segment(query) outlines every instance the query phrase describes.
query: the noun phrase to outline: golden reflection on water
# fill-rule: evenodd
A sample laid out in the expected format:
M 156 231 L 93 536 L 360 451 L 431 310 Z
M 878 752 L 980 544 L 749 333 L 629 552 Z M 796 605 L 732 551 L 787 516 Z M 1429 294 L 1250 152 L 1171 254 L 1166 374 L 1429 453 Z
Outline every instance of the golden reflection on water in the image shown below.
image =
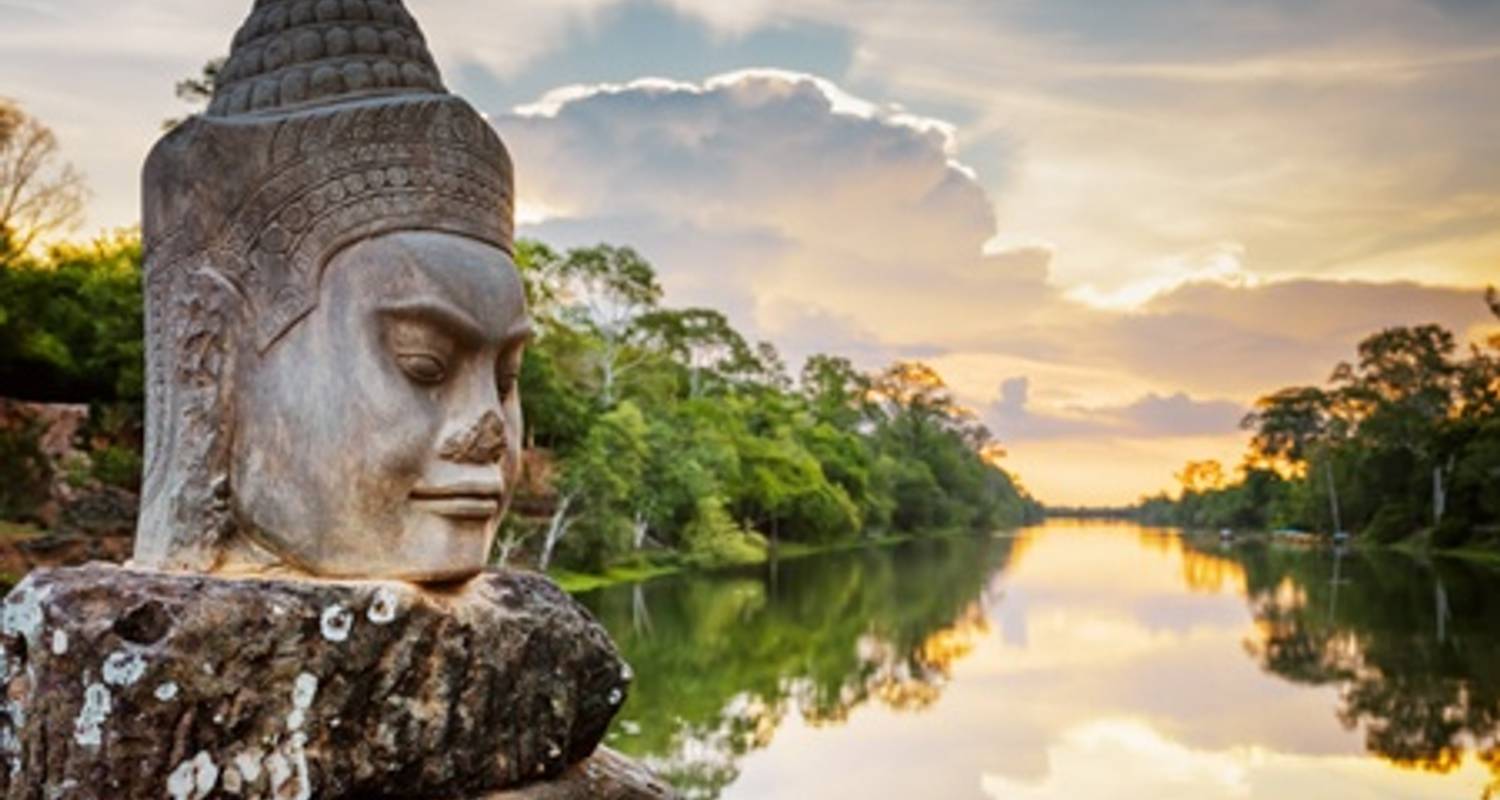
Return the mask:
M 1026 569 L 1034 551 L 1041 547 L 1044 564 L 1037 568 L 1044 578 L 1083 579 L 1097 584 L 1102 589 L 1114 588 L 1129 592 L 1145 590 L 1174 591 L 1183 588 L 1195 593 L 1247 595 L 1245 571 L 1238 562 L 1185 546 L 1182 537 L 1167 529 L 1076 520 L 1056 520 L 1045 525 L 1023 529 L 1016 534 L 1007 572 L 1015 573 Z M 1080 536 L 1087 544 L 1089 553 L 1079 552 Z
M 1217 556 L 1189 545 L 1175 531 L 1064 520 L 1019 533 L 1006 581 L 1013 584 L 1031 578 L 1053 586 L 1072 581 L 1093 582 L 1097 591 L 1130 595 L 1183 588 L 1194 594 L 1226 595 L 1252 601 L 1244 566 L 1231 558 Z M 1179 776 L 1191 773 L 1208 784 L 1223 783 L 1233 796 L 1249 796 L 1242 769 L 1231 768 L 1237 761 L 1259 764 L 1288 761 L 1289 755 L 1255 745 L 1241 757 L 1213 758 L 1177 747 L 1147 720 L 1106 720 L 1069 729 L 1064 741 L 1084 740 L 1096 750 L 1100 742 L 1112 742 L 1135 763 L 1152 752 L 1169 757 L 1168 772 Z M 1377 760 L 1361 764 L 1377 783 L 1383 767 L 1390 779 L 1391 796 L 1428 796 L 1431 787 L 1395 794 L 1402 771 L 1458 777 L 1457 785 L 1471 787 L 1452 796 L 1500 798 L 1500 746 L 1476 750 L 1471 742 L 1437 747 L 1419 758 L 1375 752 Z M 1310 603 L 1306 587 L 1285 576 L 1272 589 L 1253 598 L 1251 618 L 1242 641 L 1246 654 L 1265 662 L 1273 649 L 1287 639 L 1285 628 Z M 1356 680 L 1377 681 L 1383 678 L 1365 663 L 1361 638 L 1352 632 L 1329 630 L 1321 641 L 1320 664 L 1326 671 L 1347 673 Z M 1135 639 L 1135 652 L 1147 653 L 1149 636 L 1116 625 L 1112 630 L 1114 653 L 1130 650 Z M 1074 636 L 1070 642 L 1052 641 L 1071 651 L 1070 665 L 1087 670 L 1088 658 L 1080 658 L 1078 643 L 1086 637 Z M 1005 787 L 1004 797 L 1029 797 L 1033 794 L 1001 779 L 988 781 L 989 787 Z M 1346 730 L 1355 734 L 1360 722 L 1347 712 L 1337 715 Z M 1069 623 L 1084 630 L 1100 625 L 1098 621 L 1074 620 Z M 1323 720 L 1288 720 L 1288 726 L 1316 725 Z M 1079 557 L 1080 538 L 1085 536 L 1092 553 Z M 1211 775 L 1239 777 L 1229 782 L 1210 780 Z M 1115 661 L 1112 653 L 1096 664 L 1102 673 L 1105 663 Z M 1336 693 L 1345 699 L 1349 688 L 1340 686 Z M 1134 531 L 1134 548 L 1130 547 L 1127 531 Z M 1216 761 L 1219 769 L 1205 769 L 1207 763 Z M 1121 796 L 1117 787 L 1106 796 Z M 1430 796 L 1446 796 L 1446 788 Z M 1214 793 L 1200 786 L 1205 797 Z M 1446 708 L 1447 716 L 1461 712 Z
M 872 695 L 890 708 L 903 711 L 922 710 L 938 700 L 954 664 L 971 653 L 980 640 L 990 633 L 989 621 L 982 606 L 977 602 L 969 605 L 954 623 L 933 633 L 920 644 L 913 655 L 919 666 L 922 679 L 915 679 L 907 672 L 884 666 L 870 683 Z M 887 665 L 895 662 L 886 657 L 880 662 Z
M 1380 672 L 1367 656 L 1372 641 L 1347 623 L 1355 587 L 1328 580 L 1321 561 L 1284 576 L 1212 540 L 1192 543 L 1171 532 L 1118 524 L 1055 522 L 1004 538 L 1005 556 L 971 596 L 910 638 L 911 619 L 869 616 L 864 633 L 848 641 L 852 665 L 836 689 L 820 688 L 812 677 L 782 676 L 796 710 L 752 694 L 736 697 L 730 716 L 746 721 L 748 747 L 716 757 L 728 777 L 697 797 L 975 797 L 1014 800 L 1085 798 L 1491 798 L 1500 769 L 1500 746 L 1454 738 L 1452 745 L 1411 743 L 1364 707 L 1376 701 L 1382 714 L 1479 714 L 1489 708 L 1463 699 L 1407 710 L 1408 686 Z M 890 566 L 824 579 L 838 587 L 834 620 L 873 604 L 888 608 L 894 588 L 863 597 L 872 580 L 916 565 L 892 554 Z M 736 613 L 749 621 L 790 601 L 800 621 L 816 606 L 771 592 L 762 606 Z M 811 649 L 801 656 L 788 632 L 768 627 L 789 663 L 815 659 Z M 940 589 L 941 575 L 924 575 L 915 595 L 893 601 L 895 609 Z M 1411 747 L 1412 757 L 1393 756 L 1376 746 L 1382 735 Z M 655 763 L 680 763 L 682 748 L 704 747 L 705 739 L 673 744 L 678 754 Z M 1341 607 L 1330 586 L 1347 592 Z

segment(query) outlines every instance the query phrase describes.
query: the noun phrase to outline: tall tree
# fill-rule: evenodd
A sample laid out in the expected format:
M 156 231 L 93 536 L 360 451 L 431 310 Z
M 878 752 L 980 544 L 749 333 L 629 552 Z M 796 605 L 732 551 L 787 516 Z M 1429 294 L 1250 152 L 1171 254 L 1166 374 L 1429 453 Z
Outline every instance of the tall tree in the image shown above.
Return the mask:
M 897 362 L 876 376 L 871 387 L 871 396 L 878 411 L 890 427 L 906 439 L 909 445 L 915 447 L 926 434 L 938 430 L 946 430 L 959 415 L 960 407 L 940 375 L 930 367 L 919 362 Z
M 1357 363 L 1341 363 L 1331 378 L 1358 418 L 1358 432 L 1362 438 L 1378 448 L 1388 448 L 1407 453 L 1419 468 L 1430 470 L 1433 522 L 1440 522 L 1446 507 L 1446 484 L 1456 463 L 1457 450 L 1440 435 L 1459 405 L 1464 372 L 1453 359 L 1456 348 L 1455 335 L 1440 326 L 1431 324 L 1412 327 L 1399 327 L 1382 330 L 1359 343 Z
M 685 363 L 689 371 L 689 397 L 696 397 L 704 392 L 706 377 L 728 377 L 746 372 L 756 357 L 742 336 L 732 328 L 724 314 L 711 309 L 689 308 L 678 310 L 662 310 L 650 314 L 641 320 L 642 328 L 650 332 L 669 353 Z
M 656 309 L 662 295 L 662 289 L 650 264 L 631 248 L 602 245 L 571 250 L 556 267 L 560 279 L 561 315 L 566 321 L 587 331 L 597 342 L 595 361 L 601 401 L 605 408 L 613 407 L 617 399 L 617 386 L 622 377 L 643 363 L 646 354 L 642 350 L 648 332 L 640 323 L 643 317 Z
M 866 415 L 872 384 L 869 377 L 855 368 L 850 360 L 844 357 L 816 354 L 806 359 L 799 379 L 800 389 L 816 416 L 840 429 L 853 430 Z
M 1298 471 L 1306 468 L 1315 450 L 1323 453 L 1323 477 L 1328 492 L 1331 517 L 1336 532 L 1342 530 L 1341 512 L 1332 459 L 1329 455 L 1333 446 L 1347 432 L 1348 424 L 1336 413 L 1334 396 L 1316 387 L 1292 387 L 1258 398 L 1255 409 L 1242 420 L 1241 427 L 1254 432 L 1251 442 L 1251 461 L 1286 466 Z
M 1343 400 L 1349 404 L 1363 433 L 1383 442 L 1414 452 L 1421 452 L 1427 432 L 1439 421 L 1447 417 L 1454 406 L 1459 369 L 1452 359 L 1457 346 L 1453 334 L 1439 325 L 1388 328 L 1364 339 L 1358 346 L 1358 361 L 1341 363 L 1331 377 Z
M 26 113 L 12 101 L 0 97 L 0 238 L 12 252 L 24 252 L 40 239 L 74 226 L 79 220 L 87 194 L 82 176 L 69 164 L 61 160 L 60 147 L 55 134 L 46 126 Z
M 1241 423 L 1242 428 L 1254 432 L 1251 442 L 1252 454 L 1265 461 L 1297 467 L 1305 464 L 1313 446 L 1329 432 L 1331 422 L 1330 399 L 1324 391 L 1316 387 L 1290 387 L 1259 398 L 1255 404 L 1255 409 L 1245 416 Z

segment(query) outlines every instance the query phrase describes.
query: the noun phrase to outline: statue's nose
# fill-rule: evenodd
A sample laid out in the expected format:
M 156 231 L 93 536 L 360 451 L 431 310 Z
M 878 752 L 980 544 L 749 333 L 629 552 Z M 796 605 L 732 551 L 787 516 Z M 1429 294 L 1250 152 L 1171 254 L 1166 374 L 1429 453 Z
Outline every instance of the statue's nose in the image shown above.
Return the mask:
M 487 410 L 469 426 L 447 437 L 439 448 L 439 457 L 455 463 L 488 465 L 500 462 L 506 451 L 508 443 L 506 430 L 502 418 L 495 410 Z

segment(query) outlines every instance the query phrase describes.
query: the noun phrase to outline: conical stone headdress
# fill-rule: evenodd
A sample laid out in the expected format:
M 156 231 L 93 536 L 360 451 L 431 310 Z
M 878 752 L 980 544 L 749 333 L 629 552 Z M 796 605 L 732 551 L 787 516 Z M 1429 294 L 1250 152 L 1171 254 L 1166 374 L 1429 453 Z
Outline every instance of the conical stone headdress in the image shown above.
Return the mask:
M 151 272 L 174 269 L 209 252 L 215 267 L 243 292 L 253 316 L 257 347 L 264 349 L 314 305 L 320 268 L 342 245 L 384 230 L 419 228 L 451 231 L 512 249 L 512 176 L 509 156 L 491 127 L 465 102 L 447 93 L 416 24 L 399 0 L 260 0 L 235 38 L 232 54 L 219 74 L 209 111 L 174 130 L 152 153 L 145 172 L 143 225 Z
M 510 157 L 490 125 L 463 100 L 447 93 L 416 23 L 399 0 L 257 0 L 218 76 L 209 110 L 177 126 L 158 143 L 147 160 L 143 180 L 148 366 L 147 464 L 136 559 L 151 565 L 202 567 L 212 543 L 225 536 L 228 487 L 222 468 L 230 442 L 235 362 L 263 352 L 316 306 L 322 269 L 340 249 L 364 238 L 401 229 L 448 231 L 513 251 L 513 178 Z

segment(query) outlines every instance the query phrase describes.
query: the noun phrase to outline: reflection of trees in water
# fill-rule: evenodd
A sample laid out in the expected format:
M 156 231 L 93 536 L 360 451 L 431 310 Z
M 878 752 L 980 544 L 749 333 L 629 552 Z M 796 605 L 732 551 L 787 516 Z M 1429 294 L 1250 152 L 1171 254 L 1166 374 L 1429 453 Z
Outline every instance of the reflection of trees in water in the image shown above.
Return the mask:
M 858 643 L 863 663 L 876 665 L 875 672 L 863 683 L 866 692 L 891 708 L 904 711 L 924 709 L 938 699 L 951 674 L 951 666 L 970 653 L 980 640 L 989 633 L 989 623 L 982 603 L 975 601 L 970 603 L 953 623 L 933 632 L 909 654 L 900 653 L 887 641 L 871 635 Z M 840 707 L 840 722 L 851 705 L 846 703 Z
M 1227 590 L 1244 592 L 1246 579 L 1244 568 L 1235 560 L 1223 554 L 1212 554 L 1190 547 L 1177 532 L 1164 529 L 1142 528 L 1138 539 L 1145 549 L 1154 550 L 1164 555 L 1180 558 L 1184 584 L 1191 592 L 1205 594 L 1220 594 Z
M 812 725 L 841 724 L 854 708 L 874 700 L 895 709 L 917 711 L 937 701 L 955 662 L 968 654 L 988 630 L 984 592 L 990 577 L 1005 565 L 1011 544 L 1005 539 L 957 539 L 781 562 L 773 574 L 741 573 L 689 576 L 597 592 L 583 598 L 612 632 L 638 678 L 610 743 L 649 762 L 690 797 L 715 797 L 738 776 L 738 757 L 769 743 L 782 721 L 793 712 Z
M 1367 750 L 1402 766 L 1447 773 L 1459 767 L 1470 751 L 1496 776 L 1485 797 L 1500 797 L 1500 579 L 1500 571 L 1475 563 L 1446 559 L 1426 562 L 1398 553 L 1331 553 L 1256 547 L 1235 550 L 1247 576 L 1247 592 L 1257 629 L 1245 646 L 1265 669 L 1295 682 L 1311 685 L 1337 684 L 1340 692 L 1338 718 L 1347 728 L 1363 730 Z

